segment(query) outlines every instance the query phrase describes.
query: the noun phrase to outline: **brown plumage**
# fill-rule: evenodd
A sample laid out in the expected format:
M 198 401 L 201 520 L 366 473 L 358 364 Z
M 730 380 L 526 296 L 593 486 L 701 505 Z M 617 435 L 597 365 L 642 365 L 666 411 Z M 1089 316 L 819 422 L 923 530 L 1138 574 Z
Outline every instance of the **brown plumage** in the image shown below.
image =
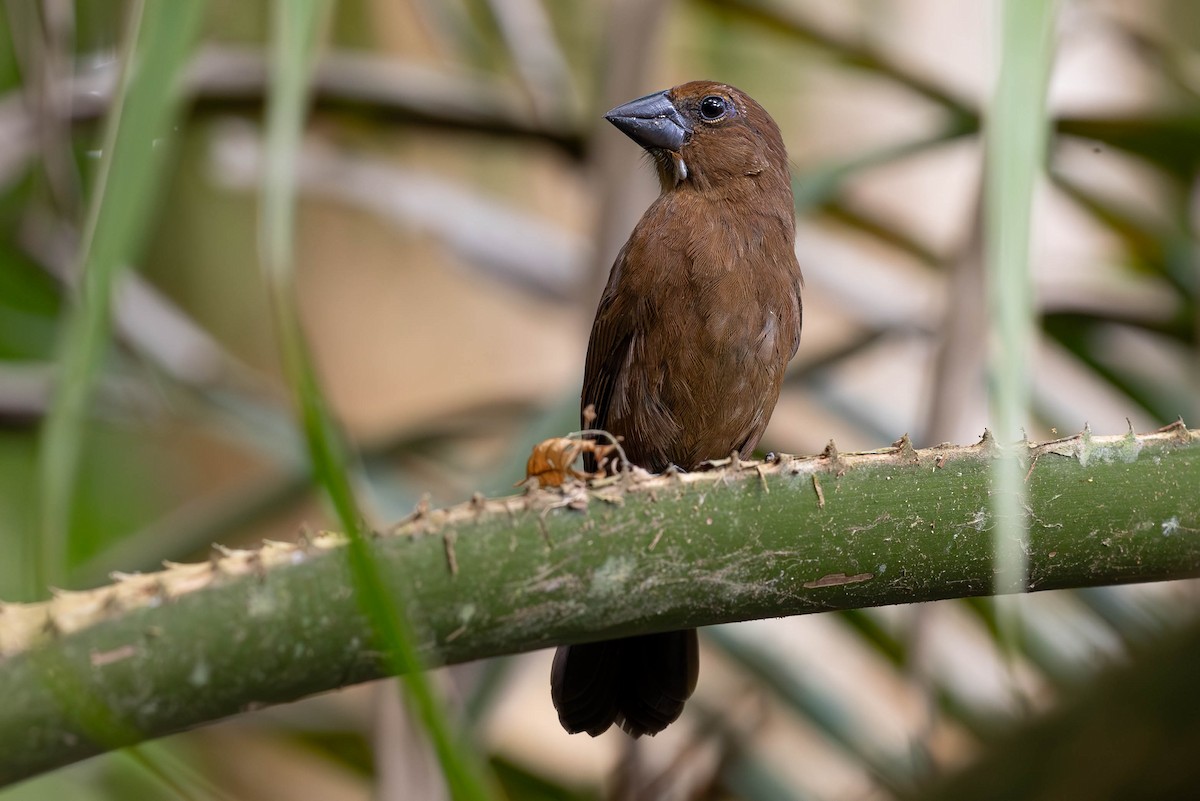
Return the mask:
M 655 162 L 662 189 L 616 258 L 591 331 L 581 403 L 594 406 L 597 417 L 590 425 L 620 436 L 630 462 L 658 473 L 672 466 L 691 470 L 707 459 L 752 455 L 777 402 L 786 366 L 797 349 L 801 330 L 800 271 L 794 252 L 794 212 L 787 157 L 778 127 L 759 103 L 730 85 L 693 81 L 610 110 L 606 118 L 647 150 Z M 615 722 L 634 737 L 659 732 L 678 717 L 695 686 L 698 669 L 696 631 L 690 630 L 561 647 L 556 652 L 551 679 L 553 700 L 565 730 L 599 735 Z

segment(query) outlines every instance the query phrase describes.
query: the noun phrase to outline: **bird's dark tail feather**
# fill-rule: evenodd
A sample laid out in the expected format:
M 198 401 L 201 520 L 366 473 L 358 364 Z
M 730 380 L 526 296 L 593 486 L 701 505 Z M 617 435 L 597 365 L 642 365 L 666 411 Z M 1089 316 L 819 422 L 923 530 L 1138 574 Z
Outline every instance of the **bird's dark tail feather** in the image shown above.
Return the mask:
M 551 675 L 552 698 L 562 726 L 570 733 L 586 732 L 595 738 L 615 723 L 633 737 L 656 734 L 678 718 L 695 687 L 698 673 L 698 646 L 696 629 L 691 629 L 614 640 L 558 647 L 555 655 Z

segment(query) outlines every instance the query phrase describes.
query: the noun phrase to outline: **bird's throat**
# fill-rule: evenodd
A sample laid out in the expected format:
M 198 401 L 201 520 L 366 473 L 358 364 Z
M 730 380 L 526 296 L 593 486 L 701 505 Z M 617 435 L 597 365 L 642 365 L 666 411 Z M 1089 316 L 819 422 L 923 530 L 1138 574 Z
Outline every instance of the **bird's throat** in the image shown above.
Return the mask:
M 672 163 L 673 170 L 674 184 L 678 185 L 688 178 L 688 169 L 686 163 L 680 154 L 673 152 L 669 152 L 669 157 Z

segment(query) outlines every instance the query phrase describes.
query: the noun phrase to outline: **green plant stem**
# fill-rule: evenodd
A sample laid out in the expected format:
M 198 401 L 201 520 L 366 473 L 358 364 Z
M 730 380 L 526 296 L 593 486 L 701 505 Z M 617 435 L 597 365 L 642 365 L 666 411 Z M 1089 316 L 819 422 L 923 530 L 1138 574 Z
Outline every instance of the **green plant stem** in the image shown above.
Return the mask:
M 401 676 L 406 696 L 429 735 L 453 798 L 457 801 L 485 801 L 493 796 L 483 763 L 469 742 L 455 731 L 424 673 L 413 630 L 398 597 L 386 585 L 364 533 L 364 523 L 350 482 L 348 458 L 341 435 L 326 407 L 299 318 L 293 280 L 295 217 L 295 166 L 307 103 L 307 92 L 320 31 L 328 12 L 329 0 L 277 0 L 274 7 L 273 76 L 268 106 L 268 159 L 264 179 L 261 248 L 285 371 L 299 409 L 314 475 L 327 492 L 349 541 L 345 551 L 358 604 L 368 618 L 391 672 Z
M 900 446 L 860 455 L 830 455 L 675 476 L 622 480 L 423 512 L 369 543 L 386 594 L 401 600 L 412 624 L 421 665 L 453 663 L 561 644 L 756 618 L 1008 592 L 1165 580 L 1200 574 L 1200 434 L 1178 426 L 1157 434 L 1113 437 L 1079 436 L 1030 448 L 1027 454 L 1029 573 L 1022 584 L 997 584 L 991 541 L 992 445 L 921 450 Z M 279 544 L 123 580 L 112 586 L 36 604 L 0 606 L 0 695 L 7 703 L 0 724 L 0 783 L 9 782 L 103 751 L 47 684 L 41 668 L 48 658 L 70 670 L 87 695 L 147 739 L 244 711 L 387 675 L 396 669 L 386 641 L 357 600 L 344 536 L 330 535 L 299 545 Z

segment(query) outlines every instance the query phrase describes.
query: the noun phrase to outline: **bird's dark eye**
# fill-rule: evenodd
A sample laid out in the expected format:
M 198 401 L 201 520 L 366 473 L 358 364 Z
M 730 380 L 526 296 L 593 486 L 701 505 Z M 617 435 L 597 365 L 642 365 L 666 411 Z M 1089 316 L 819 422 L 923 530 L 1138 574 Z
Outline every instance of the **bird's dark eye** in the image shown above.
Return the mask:
M 722 117 L 727 112 L 727 104 L 725 100 L 718 96 L 707 96 L 701 100 L 699 109 L 701 117 L 707 121 L 714 121 Z

